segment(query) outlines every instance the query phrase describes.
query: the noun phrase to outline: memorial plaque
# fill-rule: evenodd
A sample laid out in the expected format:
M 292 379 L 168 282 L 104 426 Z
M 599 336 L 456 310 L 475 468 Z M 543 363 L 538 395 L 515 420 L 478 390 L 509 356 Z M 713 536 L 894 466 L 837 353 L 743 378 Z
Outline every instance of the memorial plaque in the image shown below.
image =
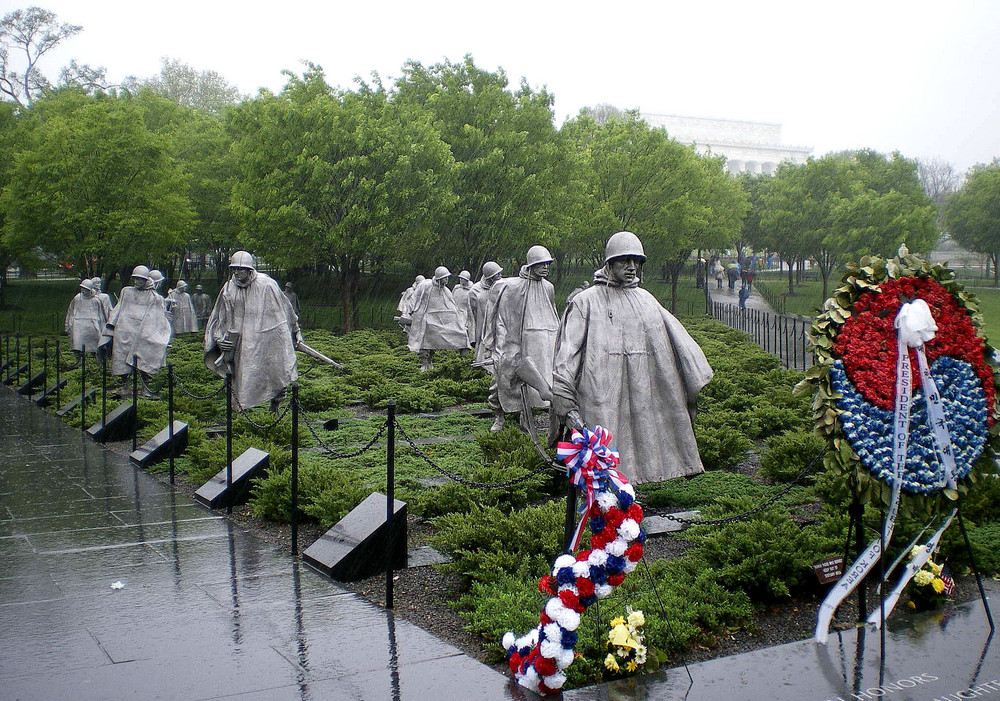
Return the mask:
M 813 568 L 821 585 L 828 584 L 839 580 L 843 572 L 843 557 L 833 557 L 814 563 Z

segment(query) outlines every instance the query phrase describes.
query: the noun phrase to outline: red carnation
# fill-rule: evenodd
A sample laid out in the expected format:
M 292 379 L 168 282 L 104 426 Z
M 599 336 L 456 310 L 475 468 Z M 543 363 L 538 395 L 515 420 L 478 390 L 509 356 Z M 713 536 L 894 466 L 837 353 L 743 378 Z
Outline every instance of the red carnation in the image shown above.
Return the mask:
M 539 579 L 538 585 L 538 589 L 540 593 L 544 593 L 553 594 L 555 593 L 552 588 L 551 575 L 545 575 Z
M 543 657 L 545 656 L 540 656 L 536 661 L 534 665 L 536 670 L 540 676 L 550 676 L 556 673 L 556 663 L 554 659 Z
M 590 579 L 582 577 L 577 579 L 577 589 L 580 597 L 585 598 L 594 594 L 594 584 Z
M 611 586 L 616 587 L 620 585 L 624 581 L 625 577 L 625 573 L 619 573 L 617 574 L 609 575 L 607 581 Z
M 633 519 L 637 523 L 641 523 L 643 519 L 643 511 L 641 507 L 638 503 L 633 503 L 629 508 L 627 512 L 627 517 Z
M 565 606 L 579 613 L 584 613 L 587 608 L 580 604 L 579 597 L 571 591 L 567 589 L 559 591 L 559 598 Z
M 633 543 L 625 550 L 624 554 L 627 559 L 633 562 L 637 562 L 643 557 L 643 545 L 637 541 Z
M 588 548 L 577 553 L 576 557 L 577 561 L 583 562 L 587 560 L 592 551 Z

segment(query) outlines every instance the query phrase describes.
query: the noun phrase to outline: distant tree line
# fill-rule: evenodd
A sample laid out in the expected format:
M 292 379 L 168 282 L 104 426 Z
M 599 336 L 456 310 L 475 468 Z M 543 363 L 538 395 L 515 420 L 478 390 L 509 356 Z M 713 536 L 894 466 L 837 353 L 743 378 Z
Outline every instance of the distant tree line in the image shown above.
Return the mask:
M 774 178 L 726 176 L 722 157 L 701 155 L 630 113 L 601 104 L 556 127 L 552 94 L 477 67 L 472 58 L 426 66 L 411 60 L 389 86 L 376 76 L 347 90 L 329 85 L 320 66 L 309 65 L 301 75 L 288 72 L 284 89 L 245 97 L 217 74 L 165 59 L 159 76 L 107 86 L 103 71 L 74 63 L 54 86 L 37 74 L 37 57 L 81 28 L 57 23 L 53 14 L 33 8 L 6 14 L 0 25 L 0 164 L 0 267 L 66 263 L 82 275 L 127 276 L 128 267 L 141 261 L 181 275 L 188 260 L 212 256 L 221 281 L 229 253 L 242 246 L 287 269 L 313 269 L 336 277 L 347 329 L 356 326 L 358 291 L 363 279 L 391 267 L 426 271 L 443 262 L 476 271 L 489 258 L 513 262 L 533 243 L 548 245 L 558 261 L 602 262 L 606 236 L 625 228 L 643 238 L 651 268 L 674 282 L 695 253 L 747 247 L 779 253 L 784 261 L 815 260 L 825 281 L 843 263 L 862 254 L 893 252 L 904 240 L 913 251 L 930 250 L 939 236 L 939 207 L 923 186 L 916 161 L 859 150 L 780 167 Z M 980 215 L 990 197 L 963 199 L 973 183 L 999 188 L 996 163 L 974 171 L 965 187 L 944 201 L 967 213 L 942 218 L 964 246 L 997 256 L 998 227 Z

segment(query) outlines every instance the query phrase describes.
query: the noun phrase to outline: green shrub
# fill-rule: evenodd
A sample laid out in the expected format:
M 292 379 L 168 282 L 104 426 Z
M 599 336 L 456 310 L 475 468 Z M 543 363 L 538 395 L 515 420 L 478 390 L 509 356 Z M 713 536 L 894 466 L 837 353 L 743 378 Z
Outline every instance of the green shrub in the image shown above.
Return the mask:
M 711 526 L 693 526 L 687 532 L 687 537 L 699 546 L 685 554 L 704 569 L 710 570 L 714 579 L 727 588 L 741 590 L 755 600 L 767 600 L 789 596 L 792 590 L 804 583 L 811 574 L 811 564 L 821 558 L 827 543 L 820 540 L 812 530 L 800 529 L 791 519 L 788 510 L 779 506 L 771 506 L 762 511 L 733 523 Z M 746 512 L 757 506 L 760 500 L 747 497 L 725 497 L 704 511 L 703 518 L 713 519 Z
M 442 570 L 458 576 L 467 586 L 474 580 L 489 580 L 497 576 L 498 571 L 515 572 L 526 562 L 531 566 L 529 570 L 535 577 L 547 572 L 556 554 L 560 552 L 565 506 L 563 502 L 554 501 L 508 513 L 491 506 L 473 506 L 468 513 L 453 513 L 435 518 L 432 523 L 439 529 L 430 542 L 436 549 L 451 556 L 453 561 L 441 566 Z
M 760 458 L 761 473 L 774 482 L 788 482 L 795 478 L 802 470 L 825 451 L 826 445 L 822 439 L 812 434 L 801 431 L 788 431 L 767 440 L 768 451 Z M 823 468 L 821 464 L 814 466 L 814 474 L 821 472 Z
M 695 423 L 695 435 L 702 462 L 706 470 L 714 470 L 732 468 L 736 466 L 746 458 L 754 443 L 743 435 L 725 426 L 715 427 L 705 426 Z
M 644 508 L 670 507 L 687 508 L 697 508 L 712 504 L 719 498 L 738 495 L 761 497 L 766 494 L 767 489 L 746 475 L 722 471 L 710 471 L 696 476 L 637 486 L 637 493 Z

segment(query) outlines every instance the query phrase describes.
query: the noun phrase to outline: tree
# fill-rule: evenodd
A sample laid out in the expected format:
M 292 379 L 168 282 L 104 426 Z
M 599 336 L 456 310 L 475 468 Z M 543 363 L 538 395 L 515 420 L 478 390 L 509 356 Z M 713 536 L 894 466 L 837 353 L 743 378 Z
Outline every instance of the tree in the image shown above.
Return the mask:
M 15 104 L 11 102 L 0 102 L 0 153 L 8 154 L 8 157 L 0 159 L 0 193 L 10 181 L 13 161 L 12 155 L 20 148 L 20 141 L 23 131 L 20 126 L 24 116 L 19 115 Z M 7 275 L 7 269 L 18 257 L 23 251 L 19 251 L 7 245 L 2 236 L 5 219 L 4 209 L 0 206 L 0 309 L 6 305 Z
M 553 124 L 552 97 L 547 91 L 533 92 L 524 80 L 516 92 L 509 91 L 507 78 L 502 69 L 493 74 L 476 67 L 470 55 L 460 63 L 446 62 L 427 67 L 412 61 L 403 66 L 403 76 L 396 82 L 394 101 L 428 112 L 455 160 L 454 191 L 459 201 L 442 224 L 432 257 L 423 261 L 430 266 L 445 261 L 462 261 L 469 270 L 478 270 L 485 261 L 540 243 L 554 248 L 567 220 L 560 205 L 565 193 L 567 174 L 566 151 Z
M 979 165 L 970 170 L 962 187 L 948 198 L 944 216 L 945 224 L 955 240 L 965 248 L 987 256 L 993 267 L 994 275 L 993 286 L 1000 285 L 1000 204 L 1000 160 L 995 159 L 990 165 Z
M 832 272 L 848 261 L 869 254 L 892 254 L 904 241 L 914 251 L 927 251 L 937 242 L 936 208 L 921 188 L 916 163 L 895 153 L 888 157 L 872 151 L 863 150 L 829 155 L 821 159 L 811 159 L 804 165 L 779 168 L 778 176 L 769 189 L 768 210 L 764 216 L 765 223 L 798 240 L 798 250 L 805 251 L 817 263 L 823 282 L 823 298 L 827 298 L 829 278 Z
M 190 229 L 193 217 L 187 194 L 187 180 L 163 139 L 146 128 L 141 112 L 132 101 L 106 96 L 89 97 L 78 91 L 66 90 L 36 102 L 31 111 L 29 131 L 22 149 L 14 155 L 10 181 L 0 197 L 0 207 L 6 214 L 4 244 L 16 250 L 33 247 L 72 265 L 83 275 L 97 274 L 168 253 Z
M 652 128 L 634 113 L 628 113 L 625 119 L 609 121 L 599 126 L 587 113 L 564 125 L 563 130 L 580 152 L 579 161 L 586 189 L 584 201 L 577 211 L 575 244 L 598 265 L 602 262 L 604 245 L 610 233 L 620 230 L 631 230 L 642 238 L 649 261 L 660 260 L 666 278 L 672 283 L 674 300 L 679 274 L 694 248 L 718 247 L 733 240 L 738 232 L 747 208 L 746 199 L 737 182 L 724 174 L 720 159 L 698 155 L 693 149 L 669 138 L 663 129 Z
M 381 86 L 341 92 L 329 88 L 319 67 L 311 66 L 301 78 L 292 75 L 280 96 L 264 93 L 233 110 L 229 119 L 239 175 L 233 191 L 233 203 L 238 218 L 245 227 L 241 240 L 275 262 L 291 267 L 318 264 L 336 269 L 342 281 L 345 331 L 355 328 L 358 322 L 357 295 L 363 264 L 379 258 L 407 260 L 413 250 L 428 245 L 456 199 L 451 190 L 453 162 L 448 148 L 431 124 L 428 113 L 411 105 L 393 103 Z
M 34 6 L 23 10 L 16 10 L 6 14 L 0 22 L 0 92 L 24 107 L 30 106 L 34 99 L 52 89 L 52 84 L 38 69 L 38 60 L 61 43 L 82 31 L 82 26 L 57 22 L 56 15 L 50 11 Z M 100 87 L 106 82 L 104 69 L 92 67 L 74 60 L 61 72 L 60 86 L 75 86 L 88 90 Z M 21 64 L 21 69 L 16 68 L 14 64 Z
M 208 70 L 198 71 L 180 60 L 163 57 L 160 75 L 145 79 L 139 79 L 133 76 L 128 77 L 122 86 L 133 92 L 137 92 L 144 87 L 179 104 L 212 114 L 220 114 L 227 107 L 233 106 L 245 99 L 238 88 L 228 83 L 224 77 L 214 71 Z
M 917 160 L 919 180 L 925 193 L 943 212 L 943 206 L 950 195 L 957 191 L 959 179 L 952 164 L 937 158 Z
M 759 215 L 761 235 L 759 245 L 778 254 L 788 267 L 788 294 L 794 294 L 794 273 L 795 263 L 809 256 L 806 246 L 806 238 L 803 233 L 808 229 L 808 223 L 818 218 L 814 202 L 804 199 L 806 169 L 787 162 L 781 164 L 772 179 L 766 182 L 758 182 L 760 211 Z

